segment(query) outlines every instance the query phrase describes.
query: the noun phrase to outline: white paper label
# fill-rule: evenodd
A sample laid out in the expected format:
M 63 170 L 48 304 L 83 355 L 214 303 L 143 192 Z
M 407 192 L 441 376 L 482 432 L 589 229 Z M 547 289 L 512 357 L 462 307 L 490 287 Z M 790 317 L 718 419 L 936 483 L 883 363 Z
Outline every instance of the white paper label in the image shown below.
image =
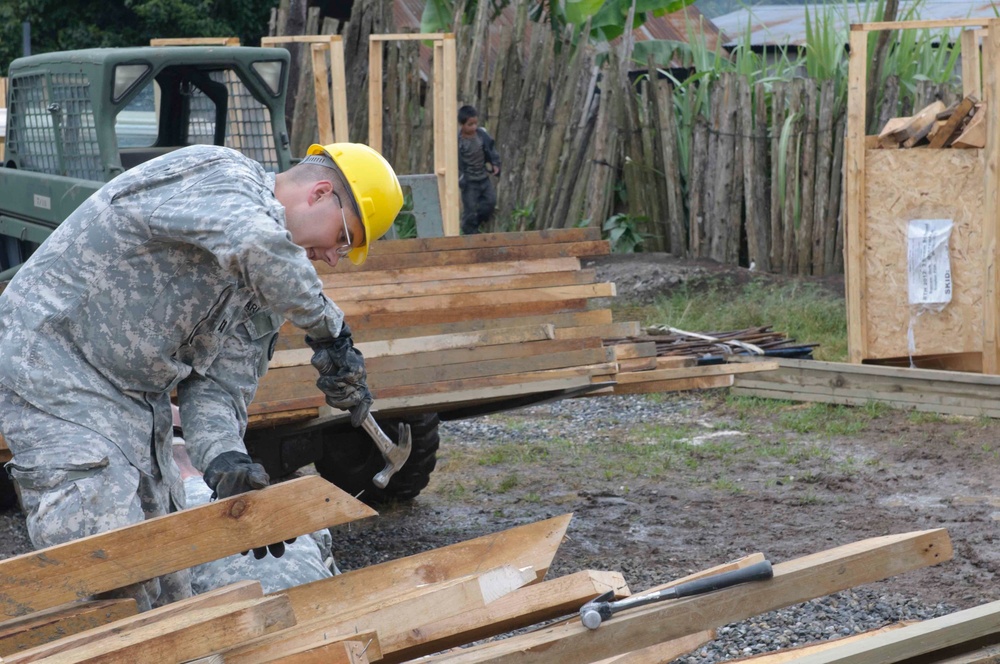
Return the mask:
M 949 255 L 949 239 L 953 224 L 952 220 L 943 219 L 910 220 L 907 231 L 908 251 L 908 278 L 909 304 L 914 305 L 943 305 L 949 303 L 952 297 L 952 280 Z
M 35 207 L 47 210 L 51 210 L 51 201 L 50 197 L 37 194 L 33 194 L 33 203 Z

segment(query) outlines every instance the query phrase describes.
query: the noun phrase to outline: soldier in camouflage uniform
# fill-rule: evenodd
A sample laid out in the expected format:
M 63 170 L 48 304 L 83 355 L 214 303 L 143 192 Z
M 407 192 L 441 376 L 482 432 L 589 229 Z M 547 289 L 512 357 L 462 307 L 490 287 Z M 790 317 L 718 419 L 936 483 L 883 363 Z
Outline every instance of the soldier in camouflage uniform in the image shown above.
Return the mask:
M 21 269 L 0 298 L 0 428 L 14 455 L 8 469 L 19 489 L 33 546 L 43 548 L 168 513 L 185 506 L 183 487 L 171 451 L 170 393 L 176 389 L 191 459 L 219 498 L 267 486 L 267 473 L 247 455 L 243 442 L 248 406 L 265 371 L 283 318 L 306 331 L 320 375 L 317 384 L 332 406 L 350 410 L 355 427 L 363 421 L 371 405 L 362 356 L 355 350 L 341 310 L 325 296 L 311 260 L 364 262 L 370 242 L 386 233 L 402 204 L 402 192 L 390 165 L 369 147 L 352 144 L 312 146 L 304 162 L 277 176 L 235 151 L 211 145 L 184 148 L 142 164 L 106 184 L 62 223 Z M 189 577 L 184 571 L 110 594 L 135 597 L 141 610 L 190 595 Z M 283 551 L 280 543 L 267 548 L 276 556 Z

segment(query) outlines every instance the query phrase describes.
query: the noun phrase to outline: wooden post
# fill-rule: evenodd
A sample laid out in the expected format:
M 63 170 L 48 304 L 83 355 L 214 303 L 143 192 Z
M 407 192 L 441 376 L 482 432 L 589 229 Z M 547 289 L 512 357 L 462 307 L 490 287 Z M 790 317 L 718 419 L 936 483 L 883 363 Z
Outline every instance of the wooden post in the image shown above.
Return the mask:
M 964 97 L 973 96 L 979 100 L 983 100 L 983 91 L 979 42 L 984 31 L 971 29 L 961 32 L 962 81 Z
M 443 230 L 445 236 L 459 236 L 459 218 L 458 155 L 457 120 L 457 53 L 455 35 L 448 33 L 443 38 L 443 102 L 441 112 L 445 157 L 444 161 L 445 171 L 445 197 L 442 202 Z
M 444 103 L 443 82 L 443 42 L 435 42 L 433 46 L 432 64 L 433 86 L 432 94 L 433 104 L 433 118 L 432 122 L 433 138 L 434 173 L 437 179 L 439 199 L 442 203 L 442 225 L 447 215 L 443 203 L 446 199 L 446 188 L 444 179 L 445 165 L 443 125 L 443 107 Z
M 369 126 L 368 145 L 380 153 L 382 152 L 382 126 L 383 62 L 383 42 L 378 40 L 369 40 L 369 106 L 368 110 Z
M 328 83 L 329 69 L 327 62 L 327 53 L 331 46 L 327 43 L 313 43 L 311 47 L 311 54 L 317 118 L 317 133 L 320 144 L 326 145 L 334 142 L 334 138 L 330 102 L 330 95 Z
M 847 131 L 844 164 L 846 183 L 846 205 L 844 211 L 844 224 L 846 257 L 845 264 L 849 362 L 860 363 L 865 356 L 867 346 L 865 288 L 865 278 L 863 260 L 865 225 L 865 106 L 867 83 L 867 33 L 856 26 L 852 26 L 850 36 Z
M 333 35 L 330 41 L 330 58 L 332 85 L 333 125 L 336 142 L 349 142 L 349 126 L 347 108 L 344 45 L 341 35 Z
M 985 168 L 985 208 L 983 217 L 984 273 L 983 322 L 983 374 L 1000 374 L 997 343 L 1000 338 L 1000 313 L 996 310 L 1000 299 L 1000 275 L 997 271 L 1000 246 L 998 242 L 997 214 L 1000 210 L 1000 119 L 994 111 L 987 114 L 987 132 L 984 158 Z M 996 69 L 1000 64 L 1000 19 L 989 21 L 984 41 L 985 62 L 983 88 L 987 99 L 993 100 L 1000 99 L 1000 78 Z

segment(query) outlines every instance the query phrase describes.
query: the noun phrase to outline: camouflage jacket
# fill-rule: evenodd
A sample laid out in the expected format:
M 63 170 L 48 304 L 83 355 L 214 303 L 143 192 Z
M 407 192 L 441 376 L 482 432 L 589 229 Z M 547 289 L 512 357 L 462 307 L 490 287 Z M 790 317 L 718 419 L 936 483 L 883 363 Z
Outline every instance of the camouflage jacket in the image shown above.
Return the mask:
M 0 381 L 39 409 L 94 430 L 111 439 L 140 471 L 157 476 L 162 469 L 172 487 L 180 482 L 170 454 L 171 418 L 168 395 L 176 388 L 192 463 L 202 470 L 221 451 L 242 450 L 248 407 L 266 367 L 270 350 L 283 317 L 315 338 L 336 337 L 343 323 L 343 312 L 322 293 L 322 285 L 304 250 L 293 243 L 285 227 L 284 209 L 274 196 L 275 176 L 235 151 L 210 145 L 184 148 L 137 166 L 105 185 L 64 221 L 20 270 L 0 298 Z

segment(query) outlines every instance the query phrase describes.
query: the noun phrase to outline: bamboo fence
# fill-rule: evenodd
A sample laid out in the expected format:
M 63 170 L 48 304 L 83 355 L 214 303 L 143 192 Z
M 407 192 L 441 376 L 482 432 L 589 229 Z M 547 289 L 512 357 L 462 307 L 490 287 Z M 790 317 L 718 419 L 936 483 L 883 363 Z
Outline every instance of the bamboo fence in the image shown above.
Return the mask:
M 492 229 L 512 231 L 599 225 L 616 213 L 624 213 L 645 237 L 642 249 L 790 274 L 821 275 L 843 272 L 842 173 L 846 119 L 844 100 L 836 94 L 834 82 L 808 79 L 754 81 L 725 71 L 679 87 L 652 64 L 633 61 L 631 40 L 621 40 L 601 55 L 592 45 L 577 46 L 528 20 L 528 2 L 521 1 L 512 22 L 490 21 L 485 9 L 457 31 L 459 104 L 476 105 L 482 125 L 495 137 L 504 165 L 497 183 L 498 205 Z M 432 76 L 418 41 L 386 42 L 384 56 L 383 152 L 400 173 L 433 173 Z M 388 0 L 367 0 L 355 4 L 358 19 L 344 26 L 352 140 L 364 140 L 367 135 L 367 48 L 356 47 L 372 32 L 394 32 Z M 901 94 L 898 82 L 890 76 L 878 114 L 880 121 L 910 112 L 936 96 L 949 104 L 959 95 L 948 87 L 921 80 L 913 94 Z M 293 146 L 310 141 L 293 131 Z

